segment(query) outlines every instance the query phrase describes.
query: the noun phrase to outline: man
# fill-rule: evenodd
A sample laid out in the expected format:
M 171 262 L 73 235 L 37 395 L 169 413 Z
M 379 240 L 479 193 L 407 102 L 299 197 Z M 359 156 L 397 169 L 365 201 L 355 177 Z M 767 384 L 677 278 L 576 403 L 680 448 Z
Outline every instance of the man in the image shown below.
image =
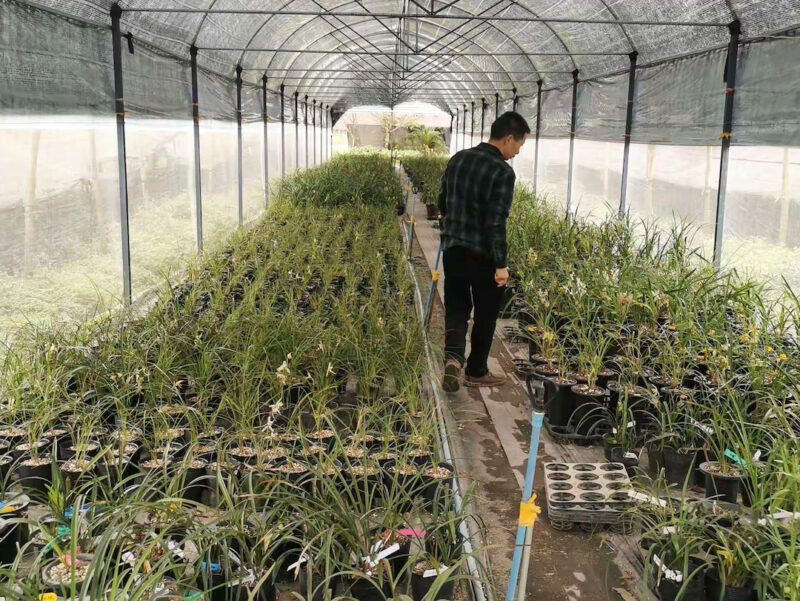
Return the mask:
M 466 337 L 470 314 L 474 308 L 470 356 L 466 361 L 464 384 L 468 386 L 497 386 L 505 383 L 506 375 L 489 373 L 487 362 L 505 286 L 508 280 L 506 225 L 514 193 L 515 173 L 507 161 L 518 154 L 530 129 L 524 118 L 516 112 L 505 112 L 492 124 L 489 142 L 456 153 L 450 160 L 443 176 L 437 207 L 443 217 L 441 228 L 443 255 L 445 306 L 445 368 L 442 386 L 447 393 L 459 390 L 461 370 L 465 363 Z

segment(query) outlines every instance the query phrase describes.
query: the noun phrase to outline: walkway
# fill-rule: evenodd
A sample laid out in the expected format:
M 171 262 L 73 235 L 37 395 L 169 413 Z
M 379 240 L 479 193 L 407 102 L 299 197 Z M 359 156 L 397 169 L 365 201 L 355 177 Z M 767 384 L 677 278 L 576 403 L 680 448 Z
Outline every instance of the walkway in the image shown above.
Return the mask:
M 475 486 L 473 504 L 485 525 L 488 562 L 494 597 L 498 601 L 505 598 L 530 435 L 530 409 L 524 382 L 512 374 L 509 382 L 502 387 L 490 389 L 462 389 L 458 394 L 446 395 L 451 430 L 459 435 L 453 442 L 453 454 L 460 471 L 470 477 Z M 632 561 L 638 561 L 634 540 L 607 532 L 588 533 L 577 529 L 570 532 L 557 531 L 550 527 L 545 508 L 534 529 L 526 599 L 540 601 L 587 601 L 653 599 L 639 592 L 640 564 L 634 568 Z M 541 463 L 554 460 L 575 461 L 603 461 L 602 448 L 563 446 L 542 430 L 534 487 L 541 506 L 545 506 Z M 527 356 L 527 346 L 503 341 L 502 326 L 512 322 L 500 322 L 490 358 L 490 369 L 513 374 L 512 358 Z M 439 242 L 439 233 L 426 218 L 425 207 L 419 202 L 415 203 L 416 239 L 430 268 L 434 265 Z M 441 344 L 443 324 L 443 274 L 439 281 L 430 333 L 434 344 Z

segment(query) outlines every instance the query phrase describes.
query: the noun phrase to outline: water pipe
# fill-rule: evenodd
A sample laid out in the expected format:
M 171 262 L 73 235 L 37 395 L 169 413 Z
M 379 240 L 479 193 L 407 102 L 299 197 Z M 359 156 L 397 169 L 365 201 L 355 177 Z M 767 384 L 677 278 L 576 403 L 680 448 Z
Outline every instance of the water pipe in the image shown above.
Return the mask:
M 424 346 L 429 370 L 430 387 L 434 397 L 434 407 L 436 412 L 443 458 L 449 464 L 455 466 L 452 456 L 446 424 L 444 420 L 443 404 L 439 390 L 439 386 L 434 376 L 437 373 L 430 348 L 430 341 L 426 332 L 423 332 L 425 342 Z M 467 568 L 471 577 L 472 590 L 475 601 L 492 601 L 490 591 L 484 590 L 478 565 L 473 554 L 472 537 L 465 520 L 460 520 L 459 525 L 459 531 L 463 540 L 463 550 L 466 557 Z M 421 291 L 412 263 L 408 260 L 407 265 L 412 280 L 414 284 L 417 307 L 420 317 L 424 317 Z M 460 481 L 456 478 L 453 493 L 453 503 L 456 513 L 462 512 L 463 502 L 460 491 Z
M 520 517 L 516 536 L 514 552 L 506 597 L 506 601 L 514 601 L 515 593 L 518 585 L 520 568 L 523 557 L 523 550 L 526 557 L 525 578 L 527 584 L 527 560 L 529 556 L 530 543 L 526 544 L 526 539 L 529 539 L 528 532 L 532 532 L 532 520 L 535 516 L 532 496 L 533 490 L 534 471 L 538 456 L 539 436 L 543 422 L 544 412 L 534 411 L 532 415 L 532 428 L 521 504 L 520 509 Z
M 430 324 L 432 308 L 434 294 L 440 274 L 439 271 L 439 265 L 442 254 L 443 247 L 443 243 L 440 237 L 440 241 L 435 262 L 434 268 L 432 272 L 430 288 L 424 315 L 423 325 L 425 329 Z

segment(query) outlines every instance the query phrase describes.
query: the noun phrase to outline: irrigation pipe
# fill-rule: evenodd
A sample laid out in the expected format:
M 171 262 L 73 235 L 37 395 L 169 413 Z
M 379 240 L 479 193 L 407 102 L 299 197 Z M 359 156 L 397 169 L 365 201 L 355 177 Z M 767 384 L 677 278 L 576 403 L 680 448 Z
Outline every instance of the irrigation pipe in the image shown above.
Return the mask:
M 442 407 L 443 405 L 439 390 L 438 384 L 434 376 L 435 368 L 430 347 L 430 342 L 427 332 L 423 329 L 424 344 L 429 371 L 428 375 L 432 392 L 434 397 L 434 407 L 439 428 L 439 434 L 444 460 L 455 468 L 455 464 L 453 460 Z M 472 579 L 472 588 L 475 601 L 492 601 L 490 591 L 485 591 L 482 584 L 481 574 L 478 565 L 473 556 L 472 537 L 465 520 L 461 520 L 459 524 L 459 531 L 463 539 L 463 546 L 467 559 L 467 567 Z M 424 319 L 424 307 L 420 287 L 412 264 L 410 260 L 406 262 L 414 285 L 417 302 L 417 308 L 420 318 Z M 453 502 L 456 513 L 460 513 L 463 507 L 463 501 L 460 490 L 461 486 L 460 480 L 456 476 L 453 494 Z
M 520 510 L 520 514 L 508 587 L 505 601 L 514 601 L 515 593 L 519 582 L 520 566 L 525 565 L 519 594 L 524 597 L 527 580 L 527 569 L 529 558 L 531 537 L 537 509 L 532 496 L 533 490 L 534 471 L 538 456 L 539 437 L 544 417 L 543 412 L 535 411 L 532 414 L 532 426 L 529 451 Z

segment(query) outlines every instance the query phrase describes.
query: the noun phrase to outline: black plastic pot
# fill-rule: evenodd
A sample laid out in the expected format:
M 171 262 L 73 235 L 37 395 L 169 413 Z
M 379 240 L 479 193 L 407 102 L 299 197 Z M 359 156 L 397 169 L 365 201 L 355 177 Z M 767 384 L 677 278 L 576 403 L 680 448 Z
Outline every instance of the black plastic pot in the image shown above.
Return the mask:
M 359 578 L 343 581 L 346 591 L 346 595 L 352 597 L 358 601 L 383 601 L 392 597 L 391 585 L 386 575 L 380 583 L 377 579 Z
M 207 489 L 206 468 L 206 463 L 204 462 L 199 466 L 182 466 L 178 467 L 178 471 L 183 472 L 182 476 L 179 472 L 178 477 L 183 477 L 183 488 L 181 492 L 182 498 L 191 501 L 200 503 L 203 492 Z
M 421 475 L 422 496 L 428 503 L 441 502 L 445 502 L 450 499 L 448 492 L 455 488 L 454 475 L 454 468 L 451 464 L 444 462 L 439 462 L 436 466 L 449 470 L 451 475 L 446 478 L 435 478 L 425 475 L 423 471 Z
M 688 453 L 681 453 L 671 447 L 665 446 L 662 453 L 666 479 L 669 484 L 674 484 L 683 487 L 685 483 L 690 487 L 693 483 L 693 472 L 698 460 L 697 449 L 688 449 Z
M 27 465 L 24 461 L 17 464 L 16 471 L 20 486 L 25 490 L 45 494 L 48 486 L 52 484 L 52 471 L 51 460 L 41 465 Z
M 97 462 L 96 466 L 96 470 L 99 476 L 108 480 L 111 486 L 115 486 L 121 482 L 127 481 L 137 473 L 137 469 L 135 464 L 131 458 L 125 457 L 118 463 L 109 463 L 103 459 Z
M 704 473 L 705 477 L 705 492 L 706 498 L 713 498 L 720 501 L 736 504 L 738 500 L 739 487 L 741 482 L 741 475 L 727 475 L 711 471 L 710 467 L 718 462 L 705 462 L 700 465 L 700 471 Z
M 753 584 L 750 584 L 744 588 L 725 586 L 719 581 L 717 570 L 714 566 L 706 571 L 705 579 L 706 593 L 705 601 L 755 601 L 756 597 Z
M 656 593 L 661 601 L 704 601 L 706 592 L 705 577 L 705 572 L 700 569 L 703 564 L 700 560 L 690 556 L 688 564 L 688 574 L 684 574 L 684 582 L 675 582 L 668 580 L 662 576 L 656 587 Z M 686 582 L 687 577 L 691 579 Z
M 574 379 L 562 378 L 544 378 L 542 381 L 544 385 L 544 394 L 545 412 L 550 426 L 565 427 L 569 424 L 572 415 L 575 409 L 575 399 L 570 389 L 577 383 Z M 530 378 L 528 384 L 530 388 Z
M 595 435 L 599 433 L 598 428 L 605 416 L 603 409 L 606 390 L 599 387 L 589 388 L 585 388 L 583 384 L 577 384 L 570 388 L 575 400 L 575 409 L 571 418 L 570 423 L 574 428 L 577 435 L 584 436 Z
M 646 446 L 648 457 L 649 470 L 651 474 L 658 474 L 664 465 L 664 450 L 661 448 L 657 448 L 656 445 L 648 444 Z
M 436 575 L 426 578 L 419 574 L 412 573 L 411 580 L 412 597 L 414 601 L 422 601 L 429 593 L 433 584 L 436 579 Z M 454 580 L 448 578 L 441 586 L 435 594 L 435 600 L 443 599 L 448 600 L 453 600 L 454 584 Z
M 7 520 L 17 519 L 22 517 L 28 507 L 29 501 L 27 497 L 23 495 L 11 496 L 6 495 L 0 502 L 0 507 L 2 510 L 3 524 L 0 528 L 0 564 L 4 565 L 12 563 L 17 558 L 17 545 L 20 541 L 21 529 L 21 523 L 7 523 Z

